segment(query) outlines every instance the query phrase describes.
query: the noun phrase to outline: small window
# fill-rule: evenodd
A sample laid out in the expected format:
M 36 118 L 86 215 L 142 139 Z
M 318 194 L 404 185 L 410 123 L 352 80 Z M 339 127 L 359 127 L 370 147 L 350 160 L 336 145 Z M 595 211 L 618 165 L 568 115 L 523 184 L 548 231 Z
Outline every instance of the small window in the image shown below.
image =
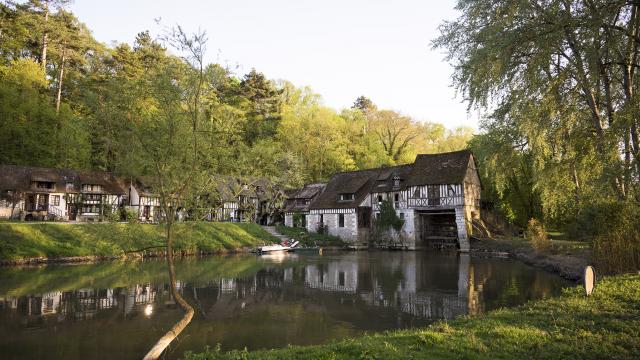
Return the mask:
M 67 182 L 69 183 L 66 183 L 65 188 L 68 191 L 74 190 L 74 185 L 75 184 Z
M 377 198 L 378 200 L 378 204 L 381 204 L 383 201 L 383 197 L 382 195 L 378 195 Z
M 396 177 L 393 178 L 393 181 L 394 187 L 399 187 L 400 185 L 400 178 L 396 176 Z
M 394 201 L 397 202 L 399 201 L 399 195 L 400 194 L 396 193 L 394 195 Z
M 345 272 L 339 272 L 339 279 L 338 277 L 339 286 L 345 286 Z
M 53 206 L 59 206 L 60 204 L 60 195 L 52 195 L 52 201 L 51 201 Z
M 319 217 L 319 223 L 323 223 L 323 214 L 320 214 Z
M 338 227 L 344 227 L 344 214 L 338 214 Z
M 339 201 L 353 201 L 354 199 L 354 194 L 352 193 L 348 193 L 344 194 L 340 194 L 339 197 Z
M 380 217 L 380 213 L 376 213 L 375 216 L 376 219 L 379 219 Z
M 404 213 L 400 213 L 399 216 L 400 219 L 403 220 L 405 219 L 405 214 Z

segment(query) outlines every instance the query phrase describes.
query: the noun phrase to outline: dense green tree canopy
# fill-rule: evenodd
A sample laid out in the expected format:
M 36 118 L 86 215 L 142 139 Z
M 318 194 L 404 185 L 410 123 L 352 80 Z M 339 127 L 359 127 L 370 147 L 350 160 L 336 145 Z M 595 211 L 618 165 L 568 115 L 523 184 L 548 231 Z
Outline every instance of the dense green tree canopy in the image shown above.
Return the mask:
M 254 69 L 242 76 L 236 76 L 230 68 L 217 64 L 206 64 L 201 57 L 206 46 L 206 35 L 192 39 L 178 27 L 155 39 L 147 32 L 140 32 L 132 45 L 120 44 L 109 47 L 94 40 L 86 26 L 65 8 L 66 1 L 32 1 L 19 4 L 0 0 L 0 159 L 2 163 L 71 167 L 112 171 L 129 177 L 148 176 L 154 173 L 155 161 L 162 158 L 168 161 L 178 155 L 161 151 L 171 137 L 173 142 L 190 140 L 174 149 L 188 147 L 193 151 L 183 154 L 183 163 L 192 167 L 196 158 L 200 172 L 213 175 L 262 176 L 285 186 L 299 186 L 305 182 L 325 180 L 338 171 L 410 162 L 417 152 L 433 152 L 463 148 L 472 135 L 468 129 L 446 130 L 441 124 L 417 122 L 393 111 L 380 110 L 364 96 L 357 99 L 354 108 L 338 112 L 323 105 L 320 97 L 307 88 L 298 88 L 285 81 L 276 82 Z M 193 138 L 179 132 L 196 133 L 195 147 Z M 202 48 L 189 48 L 195 44 Z

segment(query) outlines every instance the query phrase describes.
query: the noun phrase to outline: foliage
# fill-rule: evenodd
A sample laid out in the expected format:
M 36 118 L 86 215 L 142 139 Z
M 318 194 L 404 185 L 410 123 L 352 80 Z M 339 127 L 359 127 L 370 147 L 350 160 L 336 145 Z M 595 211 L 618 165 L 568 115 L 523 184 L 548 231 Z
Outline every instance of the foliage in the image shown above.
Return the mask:
M 351 170 L 412 161 L 416 153 L 461 149 L 472 134 L 466 129 L 449 131 L 439 124 L 418 122 L 395 112 L 379 109 L 363 96 L 358 107 L 339 112 L 322 105 L 321 97 L 307 88 L 297 88 L 285 81 L 276 82 L 254 69 L 241 77 L 219 64 L 205 64 L 201 55 L 206 48 L 206 36 L 195 41 L 177 28 L 154 39 L 149 32 L 139 32 L 133 44 L 115 44 L 111 48 L 96 41 L 86 27 L 65 8 L 66 2 L 51 2 L 47 13 L 39 0 L 20 4 L 0 2 L 0 162 L 5 163 L 112 171 L 131 178 L 142 177 L 152 178 L 158 161 L 179 160 L 184 168 L 170 171 L 197 170 L 192 186 L 202 188 L 205 184 L 201 177 L 227 175 L 247 178 L 259 176 L 285 187 L 297 187 L 307 182 L 324 181 L 337 171 Z M 162 152 L 170 140 L 174 152 Z M 196 140 L 187 134 L 196 131 Z
M 613 273 L 636 272 L 640 270 L 640 217 L 640 206 L 635 203 L 612 202 L 600 205 L 592 219 L 595 236 L 592 243 L 592 255 L 596 268 L 605 273 Z
M 538 252 L 544 252 L 549 249 L 551 244 L 546 231 L 544 224 L 537 220 L 533 218 L 529 220 L 525 234 L 525 238 L 530 242 L 534 250 Z
M 379 217 L 377 217 L 375 224 L 378 229 L 383 230 L 393 229 L 399 232 L 404 224 L 404 220 L 400 219 L 396 213 L 392 203 L 389 199 L 384 199 L 380 205 L 380 210 Z
M 640 276 L 636 275 L 602 278 L 591 297 L 585 297 L 581 286 L 565 290 L 561 297 L 532 302 L 519 307 L 494 311 L 480 316 L 464 317 L 451 321 L 442 321 L 425 328 L 394 331 L 372 334 L 319 346 L 291 346 L 283 349 L 248 352 L 244 356 L 249 359 L 356 359 L 369 358 L 402 359 L 416 358 L 429 359 L 457 359 L 461 358 L 490 359 L 560 358 L 567 359 L 634 359 L 640 357 L 640 335 L 637 330 L 640 325 Z M 185 354 L 186 360 L 233 359 L 237 352 L 227 354 L 209 350 L 198 354 Z
M 161 225 L 108 223 L 74 225 L 48 223 L 44 224 L 0 223 L 0 260 L 18 260 L 37 257 L 106 256 L 121 256 L 126 252 L 152 247 L 159 247 L 165 244 L 165 228 Z M 243 247 L 251 247 L 268 242 L 276 242 L 277 238 L 273 237 L 256 224 L 242 223 L 220 223 L 188 222 L 175 224 L 176 238 L 175 248 L 178 253 L 193 254 L 199 252 L 219 252 L 230 251 Z
M 282 225 L 277 225 L 276 230 L 280 233 L 298 241 L 304 246 L 337 246 L 342 247 L 346 245 L 339 237 L 333 236 L 326 233 L 316 232 L 318 233 L 311 232 L 310 234 L 305 228 L 293 228 Z
M 640 115 L 637 104 L 638 83 L 635 78 L 640 49 L 637 42 L 637 31 L 640 20 L 637 3 L 624 1 L 515 1 L 489 2 L 477 0 L 459 0 L 456 8 L 461 12 L 457 19 L 441 24 L 441 36 L 433 42 L 433 46 L 447 50 L 447 58 L 454 67 L 453 83 L 472 105 L 486 112 L 482 124 L 483 134 L 476 138 L 471 146 L 479 157 L 483 175 L 484 199 L 494 202 L 495 207 L 515 223 L 522 226 L 532 217 L 543 219 L 546 223 L 559 228 L 571 222 L 593 204 L 615 200 L 638 200 L 640 193 Z
M 294 213 L 292 218 L 293 222 L 293 227 L 303 227 L 305 216 L 306 218 L 306 215 L 301 213 Z

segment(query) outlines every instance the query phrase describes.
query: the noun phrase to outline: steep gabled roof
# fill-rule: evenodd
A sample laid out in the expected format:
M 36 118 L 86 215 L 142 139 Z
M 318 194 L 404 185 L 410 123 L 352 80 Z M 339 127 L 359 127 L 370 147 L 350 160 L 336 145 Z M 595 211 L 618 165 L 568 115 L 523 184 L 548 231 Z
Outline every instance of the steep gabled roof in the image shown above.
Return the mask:
M 358 206 L 367 195 L 378 174 L 381 169 L 370 169 L 357 171 L 336 173 L 327 184 L 324 191 L 310 204 L 309 209 L 333 209 L 354 208 Z M 339 194 L 354 194 L 354 201 L 339 201 Z
M 460 184 L 464 182 L 470 162 L 473 158 L 469 150 L 435 154 L 421 154 L 417 156 L 415 162 L 411 164 L 339 173 L 335 174 L 328 183 L 324 191 L 310 204 L 309 209 L 334 209 L 353 208 L 357 207 L 369 193 L 398 191 L 405 189 L 410 186 L 446 184 Z M 339 201 L 339 194 L 354 194 L 354 201 Z M 394 186 L 393 177 L 398 177 L 400 181 L 399 186 Z
M 83 184 L 101 185 L 103 189 L 102 193 L 111 194 L 126 194 L 125 183 L 114 175 L 110 173 L 94 171 L 83 171 L 68 169 L 48 168 L 24 166 L 12 165 L 0 165 L 0 191 L 12 190 L 17 191 L 31 191 L 32 182 L 50 182 L 55 184 L 55 189 L 48 192 L 80 192 Z M 68 183 L 73 184 L 73 189 L 65 189 Z
M 407 186 L 424 185 L 449 184 L 456 184 L 463 183 L 466 175 L 468 166 L 472 157 L 472 153 L 468 150 L 462 150 L 453 152 L 434 154 L 421 154 L 417 156 L 410 173 L 408 177 Z
M 308 184 L 303 187 L 304 188 L 287 191 L 287 200 L 289 200 L 284 210 L 286 212 L 305 212 L 309 210 L 309 204 L 302 203 L 297 200 L 312 200 L 318 195 L 325 189 L 326 185 L 325 183 L 311 183 L 313 184 Z

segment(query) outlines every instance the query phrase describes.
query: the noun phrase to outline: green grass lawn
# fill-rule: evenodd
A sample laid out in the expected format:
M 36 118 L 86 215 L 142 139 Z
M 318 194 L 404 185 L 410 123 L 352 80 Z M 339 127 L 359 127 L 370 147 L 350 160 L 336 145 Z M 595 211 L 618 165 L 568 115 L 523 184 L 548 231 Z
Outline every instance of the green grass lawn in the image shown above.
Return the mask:
M 518 307 L 494 311 L 483 315 L 459 318 L 449 322 L 442 321 L 425 328 L 381 333 L 345 340 L 327 345 L 302 347 L 294 346 L 282 349 L 251 352 L 236 351 L 225 353 L 212 349 L 198 354 L 185 353 L 186 360 L 223 359 L 636 359 L 640 358 L 640 275 L 623 275 L 604 278 L 598 285 L 593 295 L 586 299 L 581 287 L 566 289 L 560 297 L 532 302 Z
M 326 234 L 310 233 L 304 228 L 297 228 L 289 227 L 282 225 L 277 225 L 276 230 L 280 233 L 298 241 L 300 241 L 303 246 L 343 246 L 346 244 L 338 237 Z
M 83 256 L 121 256 L 127 252 L 144 248 L 163 245 L 165 241 L 165 228 L 161 225 L 116 223 L 78 224 L 52 223 L 0 223 L 0 260 L 18 260 L 39 257 L 49 258 Z M 199 251 L 214 252 L 222 252 L 278 241 L 256 224 L 248 223 L 228 223 L 186 222 L 175 225 L 175 251 L 192 254 Z

